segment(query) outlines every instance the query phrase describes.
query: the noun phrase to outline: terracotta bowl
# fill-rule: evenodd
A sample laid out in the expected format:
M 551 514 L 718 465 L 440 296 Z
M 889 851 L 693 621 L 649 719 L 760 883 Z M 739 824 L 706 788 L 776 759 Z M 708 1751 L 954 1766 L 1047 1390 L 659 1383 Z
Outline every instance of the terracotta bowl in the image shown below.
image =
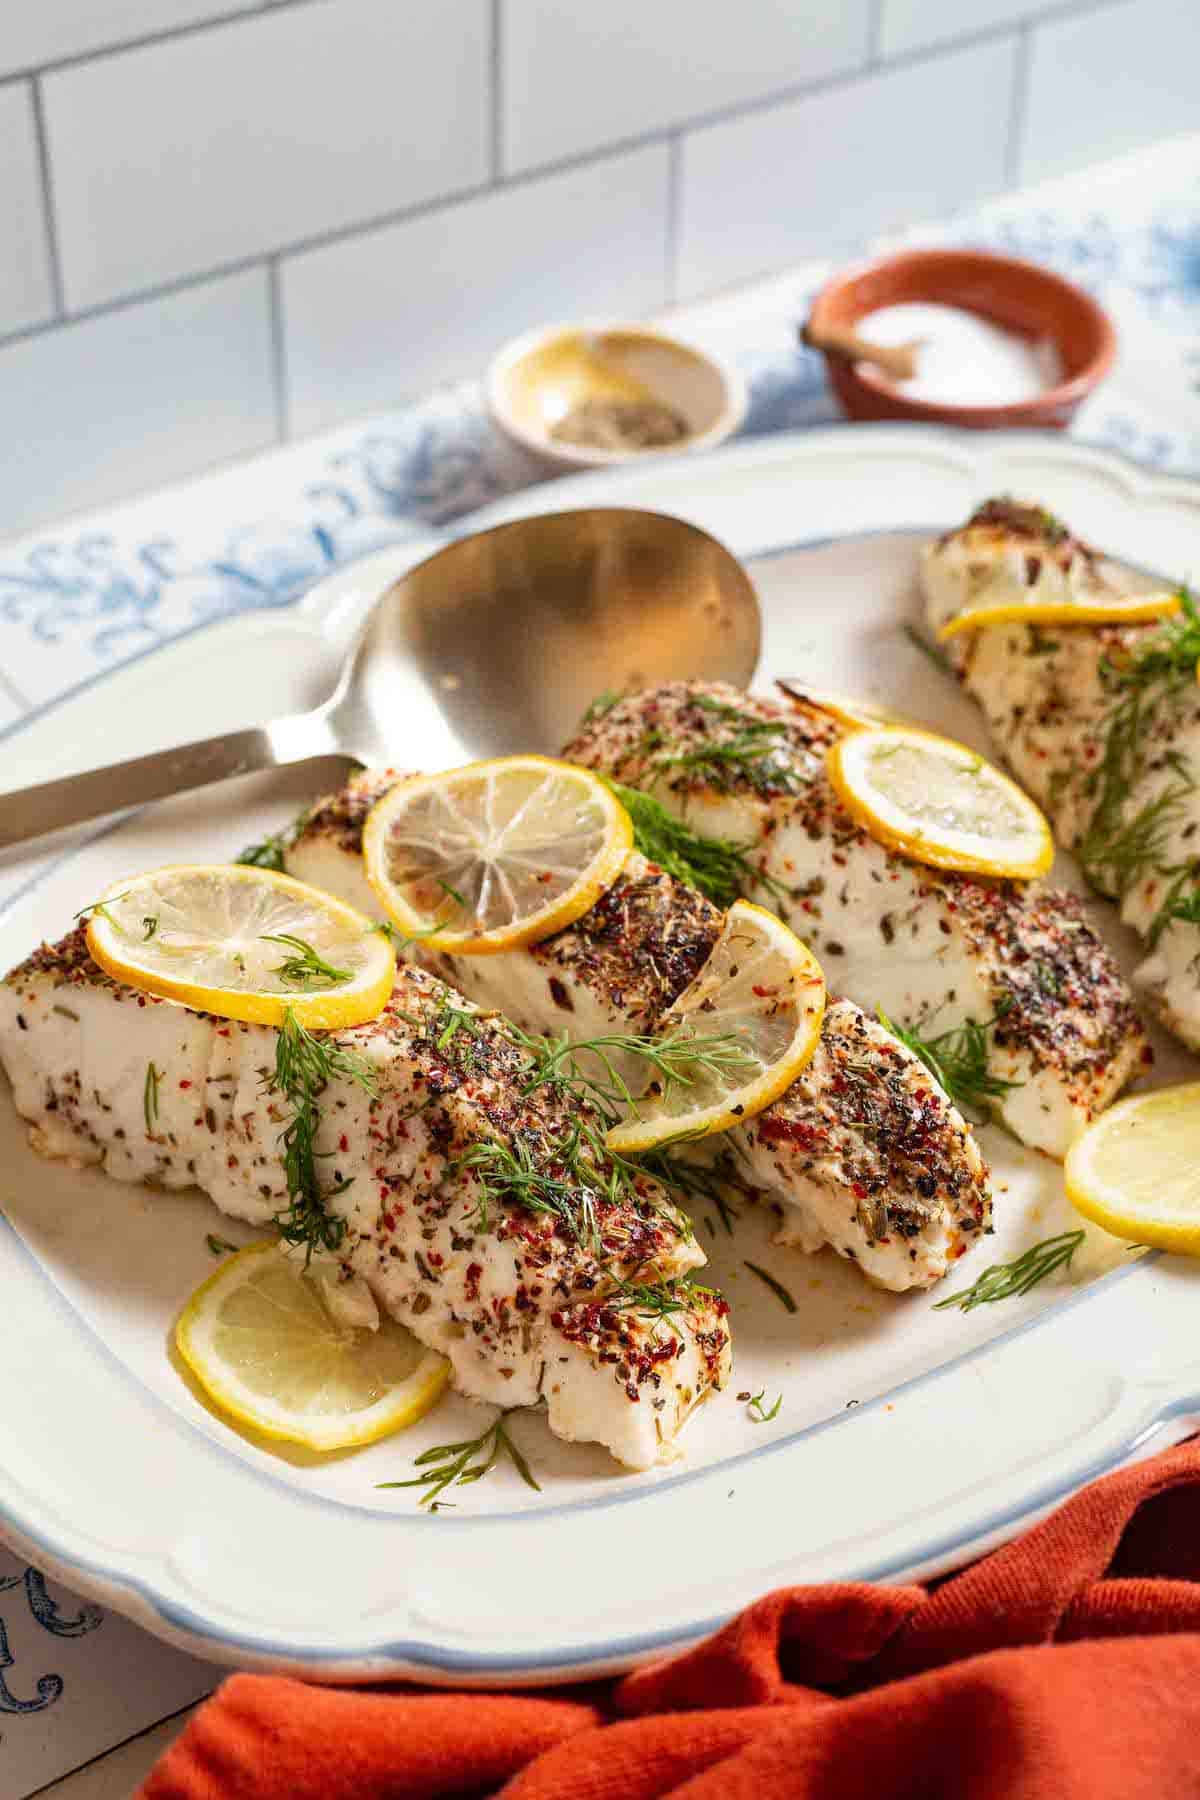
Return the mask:
M 1032 263 L 978 251 L 916 250 L 848 270 L 834 277 L 816 296 L 808 321 L 815 334 L 831 327 L 854 327 L 867 313 L 896 304 L 937 302 L 970 310 L 996 323 L 1036 339 L 1051 339 L 1057 346 L 1064 374 L 1061 383 L 1014 404 L 961 406 L 910 398 L 880 373 L 835 354 L 825 353 L 831 385 L 846 415 L 853 420 L 917 420 L 972 428 L 1067 427 L 1079 406 L 1107 374 L 1115 356 L 1116 336 L 1108 316 L 1085 292 L 1055 274 Z

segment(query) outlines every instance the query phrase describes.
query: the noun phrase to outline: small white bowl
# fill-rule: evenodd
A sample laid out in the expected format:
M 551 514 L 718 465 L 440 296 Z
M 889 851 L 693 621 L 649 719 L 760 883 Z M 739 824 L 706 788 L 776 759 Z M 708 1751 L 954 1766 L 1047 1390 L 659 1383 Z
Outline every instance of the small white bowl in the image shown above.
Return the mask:
M 747 397 L 744 379 L 733 367 L 668 332 L 636 324 L 587 324 L 537 329 L 508 344 L 494 357 L 485 377 L 486 404 L 492 420 L 501 432 L 552 470 L 561 471 L 600 468 L 654 456 L 674 455 L 715 446 L 735 432 L 745 416 Z M 630 397 L 641 389 L 675 410 L 688 425 L 688 435 L 667 446 L 645 449 L 608 449 L 572 443 L 551 436 L 551 427 L 574 405 L 586 399 Z

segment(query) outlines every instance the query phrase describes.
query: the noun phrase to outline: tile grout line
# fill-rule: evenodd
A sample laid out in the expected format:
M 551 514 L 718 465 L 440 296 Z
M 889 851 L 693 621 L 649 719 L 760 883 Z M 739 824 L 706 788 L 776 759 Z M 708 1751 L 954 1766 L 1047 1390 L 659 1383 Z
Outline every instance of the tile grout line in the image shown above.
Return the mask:
M 61 320 L 45 321 L 0 335 L 0 348 L 45 334 L 59 326 L 84 322 L 255 268 L 267 254 L 281 259 L 330 247 L 494 194 L 517 190 L 557 176 L 587 169 L 612 159 L 665 143 L 673 131 L 682 140 L 687 132 L 769 111 L 773 107 L 826 93 L 869 77 L 870 72 L 860 65 L 819 80 L 690 119 L 668 130 L 662 127 L 506 174 L 495 181 L 484 180 L 461 189 L 444 192 L 401 208 L 360 219 L 139 289 L 132 290 L 63 314 Z M 323 3 L 327 0 L 277 0 L 277 7 Z M 971 43 L 1012 35 L 1010 27 L 1001 32 L 991 31 Z M 929 60 L 923 51 L 890 68 Z M 1099 0 L 1099 4 L 1124 3 L 1128 0 Z
M 47 265 L 50 278 L 54 310 L 54 320 L 44 322 L 47 328 L 52 328 L 65 318 L 66 308 L 48 136 L 46 124 L 42 83 L 38 76 L 29 83 L 38 157 L 40 188 L 43 207 Z
M 96 44 L 90 48 L 3 73 L 0 77 L 0 86 L 38 75 L 52 74 L 203 33 L 276 13 L 283 14 L 305 6 L 332 4 L 332 0 L 233 0 L 232 4 L 224 6 L 206 17 L 127 38 Z
M 677 129 L 694 129 L 720 123 L 861 78 L 865 73 L 903 68 L 1010 35 L 1021 22 L 1010 18 L 956 35 L 903 49 L 873 65 L 862 59 L 813 82 L 795 82 L 742 101 L 690 115 L 675 124 Z M 202 20 L 0 74 L 0 88 L 40 75 L 53 74 L 203 32 L 225 29 L 276 14 L 284 14 L 304 7 L 332 5 L 335 0 L 250 0 L 237 11 L 220 13 Z M 1134 4 L 1134 0 L 1056 0 L 1026 18 L 1025 24 L 1041 25 Z M 647 132 L 597 147 L 605 151 L 643 142 L 654 134 Z M 569 165 L 578 158 L 568 156 L 533 166 L 542 172 Z M 882 13 L 883 0 L 872 0 Z
M 1013 81 L 1008 129 L 1008 140 L 1004 168 L 1004 180 L 1006 187 L 1012 187 L 1017 181 L 1022 159 L 1030 82 L 1034 33 L 1032 24 L 1025 20 L 1018 32 L 1014 62 Z
M 277 439 L 281 444 L 288 442 L 290 435 L 290 399 L 285 317 L 280 262 L 278 255 L 272 255 L 267 258 L 266 268 L 271 339 L 271 368 L 275 405 L 275 422 Z
M 489 103 L 489 121 L 490 129 L 489 160 L 491 180 L 495 186 L 503 182 L 503 19 L 502 12 L 503 0 L 490 0 L 489 75 L 490 84 Z
M 0 350 L 70 324 L 83 323 L 260 266 L 265 253 L 281 260 L 349 241 L 496 193 L 502 193 L 660 144 L 677 134 L 681 142 L 687 133 L 763 114 L 773 109 L 936 60 L 943 56 L 1015 37 L 1013 24 L 1007 23 L 929 47 L 917 47 L 873 68 L 861 63 L 821 79 L 689 118 L 667 131 L 658 128 L 420 201 L 414 205 L 375 215 L 209 267 L 71 311 L 64 308 L 60 317 L 0 334 Z M 1038 22 L 1130 4 L 1130 0 L 1069 0 L 1068 4 L 1040 17 Z M 270 11 L 289 11 L 307 5 L 330 4 L 332 0 L 276 0 Z M 218 27 L 262 13 L 242 14 L 214 21 Z M 200 26 L 162 34 L 161 39 L 193 34 Z M 13 77 L 0 79 L 0 91 L 7 84 Z M 48 71 L 64 65 L 46 65 Z

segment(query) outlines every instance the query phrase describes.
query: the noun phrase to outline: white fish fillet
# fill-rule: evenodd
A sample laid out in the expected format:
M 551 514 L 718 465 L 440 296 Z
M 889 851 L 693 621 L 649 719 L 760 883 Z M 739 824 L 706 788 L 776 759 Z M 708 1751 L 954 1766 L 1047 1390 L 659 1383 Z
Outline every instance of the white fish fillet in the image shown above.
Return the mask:
M 1060 842 L 1074 850 L 1098 841 L 1088 833 L 1098 810 L 1097 772 L 1104 767 L 1111 717 L 1123 694 L 1106 670 L 1126 664 L 1156 638 L 1157 626 L 1056 625 L 1037 629 L 1019 621 L 956 634 L 944 646 L 967 690 L 985 711 L 994 740 L 1019 779 L 1047 810 Z M 1200 686 L 1185 674 L 1142 708 L 1133 774 L 1113 815 L 1117 828 L 1127 830 L 1151 808 L 1159 821 L 1153 853 L 1126 875 L 1119 863 L 1088 852 L 1084 861 L 1096 886 L 1119 902 L 1121 918 L 1149 942 L 1149 953 L 1134 976 L 1158 1017 L 1192 1049 L 1200 1050 L 1200 923 L 1160 918 L 1165 900 L 1200 894 Z M 978 510 L 964 527 L 926 546 L 921 563 L 929 623 L 936 628 L 970 604 L 1033 596 L 1054 601 L 1126 594 L 1131 583 L 1039 507 L 995 499 Z
M 339 1076 L 320 1095 L 318 1151 L 327 1184 L 326 1210 L 345 1223 L 336 1258 L 346 1279 L 361 1279 L 381 1307 L 450 1359 L 461 1392 L 508 1408 L 547 1400 L 550 1428 L 563 1438 L 596 1440 L 634 1468 L 653 1464 L 698 1400 L 728 1377 L 731 1349 L 724 1302 L 704 1289 L 679 1289 L 681 1309 L 665 1319 L 648 1319 L 618 1284 L 669 1283 L 706 1261 L 684 1218 L 650 1177 L 615 1197 L 605 1195 L 602 1164 L 593 1185 L 557 1155 L 579 1113 L 548 1093 L 522 1094 L 528 1060 L 491 1020 L 472 1021 L 439 1046 L 455 995 L 428 972 L 403 967 L 387 1010 L 366 1025 L 329 1035 L 369 1065 L 377 1097 Z M 90 962 L 82 929 L 37 951 L 0 983 L 0 1054 L 36 1149 L 99 1166 L 118 1179 L 203 1189 L 227 1214 L 264 1226 L 289 1206 L 279 1137 L 288 1115 L 272 1085 L 277 1032 L 224 1020 L 138 993 L 109 979 Z M 560 1176 L 568 1189 L 564 1212 L 526 1210 L 505 1190 L 483 1196 L 480 1173 L 455 1161 L 481 1142 L 526 1152 L 535 1169 Z
M 850 1001 L 835 1001 L 828 1008 L 820 1045 L 811 1065 L 783 1096 L 750 1124 L 711 1141 L 738 1180 L 783 1207 L 783 1222 L 776 1241 L 812 1251 L 828 1243 L 878 1285 L 897 1290 L 933 1284 L 990 1224 L 988 1175 L 973 1135 L 916 1058 Z M 542 943 L 494 957 L 446 957 L 411 944 L 408 953 L 486 1007 L 497 1008 L 531 1033 L 568 1034 L 575 1042 L 612 1033 L 652 1034 L 665 1011 L 703 967 L 721 930 L 724 915 L 705 898 L 634 854 L 617 882 L 581 920 Z M 396 778 L 394 772 L 365 773 L 310 811 L 286 856 L 289 873 L 379 913 L 362 873 L 361 826 L 369 807 Z M 645 1070 L 636 1062 L 621 1067 L 626 1079 L 634 1083 Z
M 1149 1060 L 1149 1051 L 1128 990 L 1111 956 L 1088 925 L 1077 898 L 1041 886 L 939 872 L 887 849 L 855 825 L 841 805 L 826 772 L 826 752 L 843 728 L 824 713 L 783 707 L 723 685 L 677 683 L 625 698 L 582 729 L 563 756 L 648 791 L 700 833 L 745 844 L 752 862 L 775 887 L 755 895 L 787 919 L 821 957 L 831 987 L 902 1024 L 936 1035 L 970 1021 L 987 1027 L 988 1075 L 1011 1086 L 993 1100 L 996 1113 L 1022 1141 L 1055 1157 Z M 755 764 L 721 762 L 720 752 L 748 740 L 765 753 Z

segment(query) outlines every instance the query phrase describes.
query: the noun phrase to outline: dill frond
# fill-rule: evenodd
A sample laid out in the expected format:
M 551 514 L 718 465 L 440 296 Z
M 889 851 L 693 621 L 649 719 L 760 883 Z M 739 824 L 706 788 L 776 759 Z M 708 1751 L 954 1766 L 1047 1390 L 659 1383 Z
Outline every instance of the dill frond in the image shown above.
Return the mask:
M 952 1294 L 935 1303 L 934 1311 L 956 1306 L 961 1312 L 967 1312 L 982 1304 L 993 1303 L 1028 1291 L 1061 1267 L 1068 1266 L 1087 1234 L 1082 1228 L 1040 1241 L 1009 1264 L 997 1264 L 985 1269 L 970 1288 Z
M 761 887 L 777 899 L 790 898 L 788 889 L 756 868 L 747 855 L 751 847 L 723 837 L 705 838 L 673 815 L 652 795 L 602 777 L 629 815 L 633 825 L 635 848 L 647 859 L 687 886 L 695 888 L 724 910 L 748 888 Z
M 510 1436 L 505 1422 L 510 1412 L 502 1412 L 475 1438 L 429 1448 L 413 1459 L 413 1466 L 422 1472 L 410 1479 L 377 1483 L 376 1487 L 385 1489 L 419 1487 L 425 1489 L 418 1503 L 437 1512 L 440 1497 L 449 1487 L 468 1485 L 485 1477 L 503 1456 L 509 1459 L 526 1485 L 535 1490 L 542 1491 L 527 1462 Z
M 963 1024 L 929 1038 L 916 1029 L 897 1025 L 877 1006 L 877 1016 L 883 1027 L 916 1055 L 935 1078 L 953 1104 L 976 1122 L 982 1122 L 992 1111 L 991 1103 L 1023 1084 L 1002 1079 L 989 1073 L 989 1035 L 1010 1008 L 1002 1004 L 992 1019 L 983 1022 L 967 1019 Z
M 338 1077 L 351 1081 L 374 1099 L 377 1092 L 374 1074 L 363 1058 L 328 1037 L 318 1037 L 306 1030 L 289 1006 L 277 1036 L 275 1069 L 263 1077 L 266 1085 L 280 1095 L 292 1113 L 280 1136 L 290 1205 L 275 1221 L 285 1242 L 306 1246 L 306 1263 L 316 1250 L 337 1251 L 345 1234 L 345 1221 L 327 1212 L 326 1200 L 345 1191 L 351 1183 L 346 1180 L 323 1192 L 318 1177 L 315 1145 L 319 1124 L 319 1098 L 331 1080 Z
M 261 934 L 262 940 L 279 944 L 291 950 L 292 954 L 270 972 L 288 984 L 304 988 L 336 986 L 352 979 L 353 971 L 335 967 L 322 957 L 312 944 L 292 934 Z

